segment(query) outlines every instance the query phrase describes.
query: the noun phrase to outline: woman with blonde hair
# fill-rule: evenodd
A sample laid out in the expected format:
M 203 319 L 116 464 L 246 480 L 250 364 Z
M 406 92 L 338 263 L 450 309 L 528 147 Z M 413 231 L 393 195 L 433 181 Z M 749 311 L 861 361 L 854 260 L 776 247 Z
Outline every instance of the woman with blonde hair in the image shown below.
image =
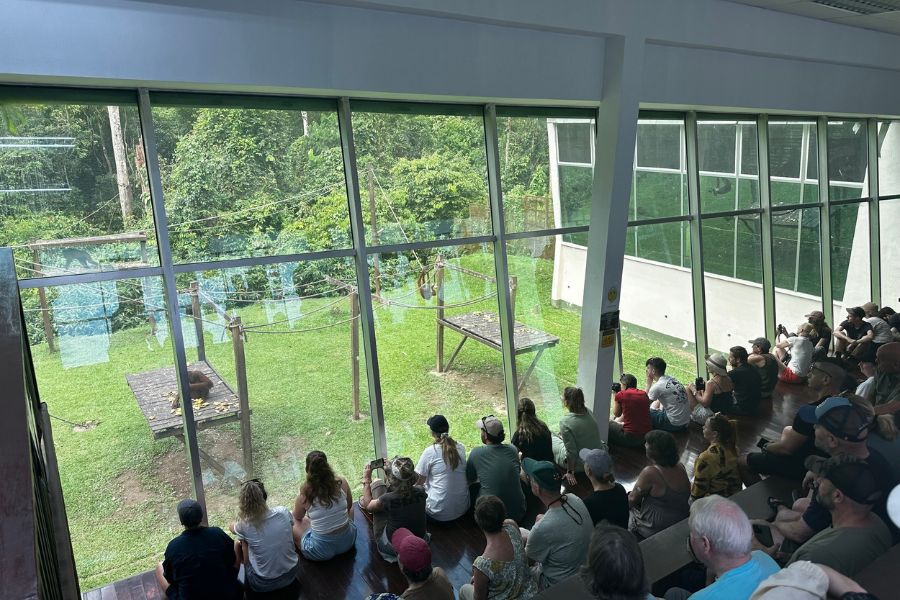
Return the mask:
M 695 462 L 693 483 L 691 489 L 692 500 L 716 494 L 726 497 L 730 496 L 741 490 L 743 486 L 738 467 L 738 456 L 735 441 L 735 426 L 724 414 L 716 413 L 705 422 L 703 429 L 704 438 L 709 442 L 709 447 L 699 455 Z
M 239 495 L 239 520 L 231 525 L 231 530 L 237 537 L 236 554 L 245 567 L 245 590 L 248 598 L 253 598 L 255 594 L 283 591 L 299 590 L 298 573 L 298 558 L 294 545 L 292 530 L 293 519 L 290 512 L 284 506 L 268 507 L 266 488 L 258 478 L 242 482 Z
M 464 446 L 449 436 L 449 424 L 445 416 L 437 414 L 427 420 L 432 438 L 432 444 L 424 450 L 416 467 L 419 485 L 424 485 L 427 496 L 426 511 L 428 517 L 440 522 L 452 521 L 462 516 L 469 509 L 469 495 L 466 477 L 466 451 Z
M 387 562 L 397 563 L 397 553 L 390 541 L 396 529 L 405 528 L 422 539 L 429 539 L 426 527 L 426 508 L 427 494 L 424 488 L 417 484 L 418 477 L 411 459 L 407 457 L 396 457 L 384 463 L 385 480 L 372 480 L 372 463 L 367 464 L 363 473 L 363 495 L 359 502 L 361 508 L 373 514 L 373 533 L 379 553 Z
M 306 471 L 307 477 L 296 499 L 293 513 L 294 521 L 293 530 L 295 545 L 308 560 L 323 561 L 348 551 L 354 547 L 357 535 L 356 526 L 352 520 L 352 495 L 347 481 L 343 478 L 335 475 L 324 453 L 320 451 L 312 451 L 306 457 Z

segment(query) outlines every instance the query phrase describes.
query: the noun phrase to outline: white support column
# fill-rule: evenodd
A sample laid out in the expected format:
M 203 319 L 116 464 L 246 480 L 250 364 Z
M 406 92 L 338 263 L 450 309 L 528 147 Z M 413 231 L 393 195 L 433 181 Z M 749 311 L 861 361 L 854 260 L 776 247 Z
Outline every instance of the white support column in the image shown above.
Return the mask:
M 588 239 L 584 293 L 577 380 L 605 438 L 607 434 L 610 397 L 609 389 L 614 377 L 615 343 L 601 337 L 600 324 L 602 312 L 618 311 L 619 307 L 638 114 L 644 51 L 644 39 L 618 37 L 609 39 L 607 43 L 601 108 L 598 112 L 590 229 Z

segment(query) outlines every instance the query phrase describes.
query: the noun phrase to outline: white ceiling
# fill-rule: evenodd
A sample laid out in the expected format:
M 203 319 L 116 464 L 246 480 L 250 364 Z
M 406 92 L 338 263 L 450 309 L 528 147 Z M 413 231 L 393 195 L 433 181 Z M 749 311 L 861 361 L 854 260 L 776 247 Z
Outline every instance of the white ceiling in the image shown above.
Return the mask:
M 836 8 L 822 3 L 830 0 L 821 0 L 817 2 L 810 0 L 728 0 L 730 1 L 777 11 L 824 20 L 836 23 L 896 34 L 900 34 L 900 0 L 857 0 L 849 2 L 836 1 L 835 4 L 857 4 L 862 10 L 881 11 L 888 9 L 894 9 L 876 14 L 867 14 Z

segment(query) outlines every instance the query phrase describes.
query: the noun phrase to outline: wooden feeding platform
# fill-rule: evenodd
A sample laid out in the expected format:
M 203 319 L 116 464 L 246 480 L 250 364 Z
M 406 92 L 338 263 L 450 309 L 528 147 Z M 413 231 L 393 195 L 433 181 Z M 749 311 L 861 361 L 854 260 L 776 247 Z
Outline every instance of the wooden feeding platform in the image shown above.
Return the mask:
M 174 411 L 171 406 L 172 395 L 179 390 L 175 367 L 168 367 L 160 369 L 125 376 L 155 440 L 173 436 L 183 440 L 184 433 L 182 415 L 184 399 L 181 403 L 182 407 Z M 249 410 L 242 411 L 239 397 L 207 362 L 199 361 L 189 365 L 189 370 L 200 371 L 214 383 L 207 398 L 201 403 L 197 400 L 192 400 L 194 409 L 194 420 L 197 430 L 213 427 L 236 421 L 246 422 L 249 430 Z M 200 456 L 215 470 L 221 474 L 225 472 L 225 467 L 201 448 Z M 245 460 L 250 449 L 245 439 L 244 453 Z M 245 463 L 244 468 L 249 472 L 252 466 Z
M 497 314 L 477 311 L 454 316 L 445 316 L 438 319 L 438 323 L 464 336 L 445 365 L 441 365 L 441 371 L 449 370 L 453 362 L 467 340 L 471 339 L 499 351 L 502 347 L 501 335 L 499 318 Z M 523 389 L 541 356 L 544 350 L 557 345 L 560 341 L 559 337 L 529 327 L 516 321 L 514 325 L 513 337 L 515 354 L 518 355 L 532 352 L 536 353 L 525 374 L 519 384 L 519 390 Z

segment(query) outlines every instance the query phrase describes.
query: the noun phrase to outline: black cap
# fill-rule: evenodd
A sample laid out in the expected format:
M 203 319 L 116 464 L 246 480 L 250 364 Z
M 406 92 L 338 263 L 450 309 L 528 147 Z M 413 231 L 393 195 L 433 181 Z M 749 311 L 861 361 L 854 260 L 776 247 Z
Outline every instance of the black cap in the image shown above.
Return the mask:
M 859 458 L 844 456 L 838 456 L 826 460 L 821 468 L 820 476 L 828 480 L 846 496 L 861 504 L 870 505 L 875 504 L 880 498 L 882 494 L 881 486 L 871 466 L 865 461 Z
M 197 526 L 201 524 L 203 516 L 203 511 L 201 506 L 196 500 L 190 499 L 183 499 L 177 506 L 177 512 L 182 525 L 189 528 Z
M 759 337 L 749 341 L 753 346 L 757 346 L 764 353 L 768 353 L 771 347 L 771 343 L 767 338 L 763 337 Z
M 450 427 L 448 421 L 443 415 L 437 414 L 427 419 L 427 424 L 433 432 L 438 433 L 448 433 Z
M 872 423 L 871 418 L 859 407 L 855 405 L 836 406 L 818 417 L 818 424 L 822 426 L 833 435 L 841 439 L 851 442 L 862 442 L 867 438 L 869 429 Z

